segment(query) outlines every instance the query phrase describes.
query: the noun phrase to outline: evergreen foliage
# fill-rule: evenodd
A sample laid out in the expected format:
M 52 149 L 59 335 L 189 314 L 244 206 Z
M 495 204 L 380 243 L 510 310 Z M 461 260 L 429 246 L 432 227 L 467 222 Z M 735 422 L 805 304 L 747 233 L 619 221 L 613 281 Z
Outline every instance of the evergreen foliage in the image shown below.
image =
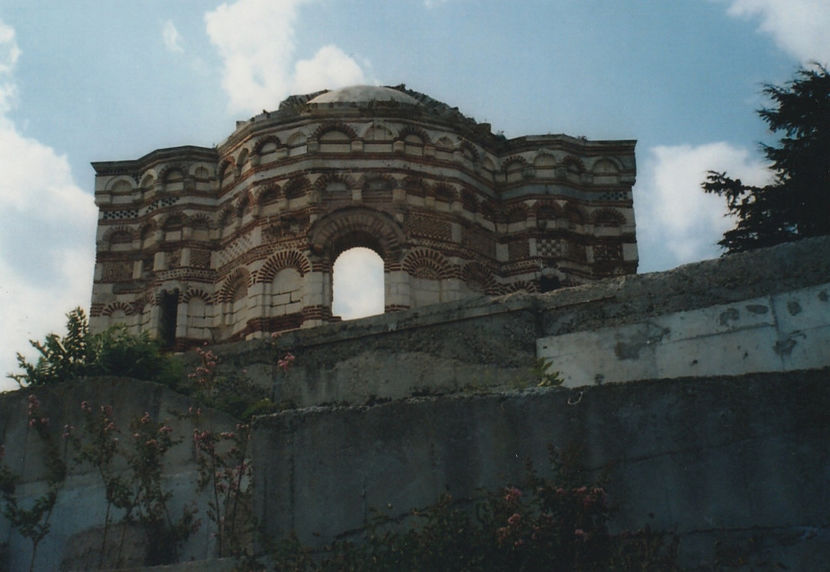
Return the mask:
M 710 171 L 706 180 L 702 185 L 704 191 L 726 197 L 729 214 L 737 217 L 737 227 L 725 232 L 719 243 L 729 253 L 759 248 L 808 237 L 830 234 L 830 77 L 826 68 L 817 64 L 798 71 L 794 80 L 783 86 L 766 85 L 763 92 L 774 104 L 757 112 L 773 133 L 782 134 L 776 146 L 761 145 L 774 177 L 773 182 L 763 187 L 746 185 L 722 172 Z

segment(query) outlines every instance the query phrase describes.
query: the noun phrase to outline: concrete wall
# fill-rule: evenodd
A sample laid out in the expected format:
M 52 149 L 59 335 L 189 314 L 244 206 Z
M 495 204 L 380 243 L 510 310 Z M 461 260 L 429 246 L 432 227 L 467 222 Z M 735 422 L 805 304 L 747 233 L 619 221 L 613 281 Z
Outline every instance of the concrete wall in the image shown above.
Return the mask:
M 684 563 L 714 563 L 729 547 L 764 569 L 779 562 L 798 570 L 819 569 L 830 559 L 830 529 L 826 511 L 830 497 L 830 412 L 830 370 L 723 378 L 660 380 L 578 389 L 539 389 L 495 395 L 462 395 L 413 399 L 368 407 L 312 408 L 258 418 L 254 430 L 255 506 L 268 534 L 276 536 L 295 530 L 302 541 L 317 545 L 363 525 L 371 507 L 402 516 L 411 508 L 433 503 L 445 490 L 460 498 L 482 487 L 497 487 L 521 482 L 526 458 L 541 470 L 547 467 L 548 447 L 581 446 L 587 466 L 596 476 L 604 467 L 611 467 L 608 489 L 620 511 L 613 517 L 616 528 L 634 528 L 646 525 L 679 533 Z
M 513 295 L 495 298 L 476 298 L 287 333 L 277 339 L 216 346 L 229 374 L 245 367 L 256 381 L 273 389 L 274 398 L 300 407 L 336 403 L 356 404 L 475 388 L 508 389 L 536 384 L 530 371 L 537 356 L 550 359 L 570 386 L 661 377 L 731 375 L 757 371 L 779 371 L 830 366 L 830 352 L 824 350 L 830 341 L 830 240 L 830 236 L 688 265 L 668 272 L 622 277 L 539 295 Z M 285 376 L 276 368 L 276 359 L 289 350 L 297 356 L 294 369 Z
M 0 442 L 5 445 L 4 464 L 22 478 L 16 492 L 24 501 L 23 506 L 30 506 L 31 501 L 45 492 L 42 440 L 27 423 L 28 394 L 34 393 L 40 401 L 56 442 L 63 444 L 62 433 L 66 424 L 82 427 L 80 403 L 85 400 L 93 407 L 108 404 L 113 407 L 122 442 L 131 441 L 129 426 L 131 420 L 148 412 L 154 420 L 165 421 L 174 429 L 173 435 L 184 439 L 165 456 L 163 486 L 174 494 L 169 504 L 172 518 L 179 518 L 183 505 L 195 502 L 202 525 L 183 547 L 181 553 L 183 559 L 204 559 L 213 555 L 212 523 L 207 517 L 207 498 L 196 494 L 198 472 L 191 435 L 194 427 L 190 420 L 178 420 L 174 413 L 185 413 L 192 402 L 185 397 L 156 384 L 123 378 L 101 378 L 30 390 L 0 394 Z M 97 473 L 89 467 L 69 462 L 70 472 L 58 497 L 51 519 L 51 530 L 38 547 L 37 570 L 82 569 L 89 569 L 89 563 L 97 564 L 96 551 L 100 544 L 100 529 L 103 525 L 106 506 L 103 483 Z M 17 534 L 0 515 L 0 544 L 8 542 L 8 562 L 0 561 L 0 570 L 28 570 L 32 542 Z M 233 431 L 236 421 L 223 414 L 205 409 L 200 427 Z M 135 558 L 129 565 L 141 564 L 145 542 L 140 534 L 130 533 L 128 537 L 126 555 Z M 115 513 L 116 522 L 122 516 Z M 73 455 L 69 450 L 67 460 Z
M 830 282 L 820 285 L 742 301 L 656 316 L 635 323 L 537 339 L 537 355 L 553 362 L 567 385 L 572 387 L 608 382 L 621 382 L 642 379 L 693 376 L 734 375 L 751 372 L 789 371 L 827 366 L 830 343 Z

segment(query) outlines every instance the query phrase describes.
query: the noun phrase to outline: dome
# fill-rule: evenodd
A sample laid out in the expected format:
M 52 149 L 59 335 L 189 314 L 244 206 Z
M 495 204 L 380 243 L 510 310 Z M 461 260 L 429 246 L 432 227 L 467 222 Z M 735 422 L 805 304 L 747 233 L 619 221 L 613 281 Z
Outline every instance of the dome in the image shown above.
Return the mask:
M 379 101 L 383 102 L 392 101 L 405 104 L 414 105 L 418 105 L 418 101 L 404 92 L 388 87 L 365 85 L 357 85 L 334 90 L 328 91 L 311 99 L 308 103 L 313 104 L 348 103 L 367 103 L 373 101 Z

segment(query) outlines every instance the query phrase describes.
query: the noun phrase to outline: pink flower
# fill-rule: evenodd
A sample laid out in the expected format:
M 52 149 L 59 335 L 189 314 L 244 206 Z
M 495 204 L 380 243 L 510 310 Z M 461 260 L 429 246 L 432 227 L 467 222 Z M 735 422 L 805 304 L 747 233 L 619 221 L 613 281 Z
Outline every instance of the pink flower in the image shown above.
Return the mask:
M 91 412 L 91 408 L 88 402 L 86 401 L 82 401 L 80 406 L 82 410 L 83 411 L 88 413 Z
M 145 413 L 140 420 L 140 423 L 143 424 L 149 423 L 151 418 L 148 412 L 145 412 Z
M 517 501 L 522 495 L 522 491 L 515 487 L 511 487 L 505 489 L 504 501 L 511 504 Z
M 521 515 L 517 513 L 513 513 L 508 519 L 508 521 L 507 521 L 510 526 L 514 526 L 519 523 L 521 519 Z
M 285 372 L 291 367 L 296 357 L 292 353 L 287 353 L 282 359 L 278 360 L 278 367 Z

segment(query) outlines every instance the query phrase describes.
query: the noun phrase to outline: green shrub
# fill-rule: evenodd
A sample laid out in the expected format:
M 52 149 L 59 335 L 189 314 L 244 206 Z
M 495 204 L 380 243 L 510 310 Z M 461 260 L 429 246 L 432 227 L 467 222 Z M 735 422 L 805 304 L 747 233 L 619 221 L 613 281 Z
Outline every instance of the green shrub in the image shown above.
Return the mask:
M 30 340 L 30 344 L 37 350 L 39 355 L 34 363 L 29 362 L 21 353 L 17 354 L 18 365 L 24 372 L 7 375 L 22 387 L 50 385 L 84 377 L 102 375 L 117 375 L 158 382 L 175 388 L 183 378 L 183 369 L 178 360 L 161 352 L 158 342 L 151 339 L 146 332 L 138 335 L 130 334 L 124 325 L 117 325 L 97 334 L 90 334 L 87 317 L 81 308 L 76 308 L 67 314 L 67 333 L 62 337 L 54 333 L 48 334 L 43 342 Z

